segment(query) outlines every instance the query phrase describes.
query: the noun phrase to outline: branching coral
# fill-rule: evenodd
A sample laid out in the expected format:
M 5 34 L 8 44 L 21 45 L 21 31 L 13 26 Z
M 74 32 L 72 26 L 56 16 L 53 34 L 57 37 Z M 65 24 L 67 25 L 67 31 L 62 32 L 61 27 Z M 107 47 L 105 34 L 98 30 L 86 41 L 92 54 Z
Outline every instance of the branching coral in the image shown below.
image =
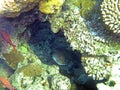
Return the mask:
M 93 76 L 93 79 L 96 80 L 101 80 L 106 79 L 107 80 L 110 76 L 111 71 L 112 63 L 111 64 L 108 60 L 107 62 L 107 57 L 103 55 L 102 57 L 102 55 L 100 56 L 101 55 L 97 56 L 93 55 L 92 57 L 92 55 L 86 56 L 88 55 L 82 57 L 83 66 L 85 67 L 85 69 L 89 76 Z
M 81 51 L 82 55 L 85 55 L 86 57 L 87 58 L 83 58 L 85 63 L 84 67 L 85 67 L 86 72 L 95 79 L 99 80 L 101 79 L 108 78 L 108 77 L 110 74 L 111 66 L 111 62 L 114 57 L 117 56 L 117 57 L 120 56 L 118 52 L 119 52 L 120 48 L 120 46 L 117 42 L 116 43 L 117 39 L 113 40 L 112 38 L 115 36 L 109 34 L 104 28 L 100 20 L 99 18 L 98 20 L 98 13 L 91 14 L 95 17 L 91 17 L 93 18 L 89 20 L 91 21 L 86 20 L 80 16 L 79 8 L 73 7 L 72 9 L 71 5 L 67 4 L 68 8 L 69 7 L 67 10 L 60 13 L 59 17 L 57 15 L 56 20 L 56 21 L 60 22 L 60 20 L 59 18 L 62 18 L 63 20 L 64 21 L 62 27 L 61 25 L 61 30 L 63 30 L 64 34 L 64 35 L 69 43 L 70 43 L 70 46 L 75 50 Z M 104 57 L 100 56 L 99 58 L 99 55 L 102 55 L 108 57 L 110 56 L 110 58 L 105 58 L 105 60 L 104 61 Z M 88 55 L 91 55 L 91 57 L 86 56 Z M 93 54 L 96 57 L 92 57 Z M 54 21 L 50 23 L 52 23 L 55 21 L 53 20 L 51 21 Z M 60 29 L 58 28 L 60 27 L 56 28 L 54 29 Z M 96 62 L 99 64 L 98 66 L 96 63 Z M 103 68 L 100 67 L 102 66 Z M 95 20 L 97 19 L 97 21 Z M 109 61 L 110 63 L 108 63 Z M 97 16 L 97 18 L 96 17 Z
M 120 0 L 104 0 L 101 5 L 101 10 L 104 23 L 111 29 L 109 30 L 111 30 L 115 33 L 120 33 Z

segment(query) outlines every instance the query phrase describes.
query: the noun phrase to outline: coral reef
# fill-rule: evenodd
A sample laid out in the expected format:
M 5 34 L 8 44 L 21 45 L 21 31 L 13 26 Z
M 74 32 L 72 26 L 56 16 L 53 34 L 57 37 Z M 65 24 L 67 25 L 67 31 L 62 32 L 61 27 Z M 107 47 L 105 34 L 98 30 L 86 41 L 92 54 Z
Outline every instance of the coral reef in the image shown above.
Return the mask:
M 119 21 L 120 13 L 120 1 L 118 0 L 103 0 L 102 4 L 101 5 L 101 10 L 104 23 L 108 26 L 110 30 L 111 30 L 115 33 L 120 33 L 120 19 Z
M 68 89 L 66 90 L 70 90 L 71 86 L 69 79 L 67 77 L 63 76 L 59 73 L 59 70 L 57 66 L 49 66 L 41 63 L 40 66 L 43 69 L 41 74 L 37 76 L 27 76 L 25 75 L 21 72 L 16 71 L 11 77 L 11 81 L 13 86 L 20 90 L 22 89 L 23 90 L 23 89 L 27 90 L 31 89 L 29 90 L 33 89 L 38 90 L 38 89 L 45 90 L 51 90 L 51 89 L 55 90 L 56 88 L 60 88 L 61 86 L 59 85 L 64 85 L 67 87 L 64 87 Z M 37 61 L 38 64 L 40 61 Z M 65 89 L 61 89 L 59 90 L 63 90 Z
M 28 11 L 32 9 L 38 4 L 40 0 L 20 0 L 22 1 L 16 0 L 1 0 L 0 3 L 0 15 L 2 16 L 11 17 L 15 17 L 19 15 L 20 13 Z
M 119 54 L 120 47 L 119 43 L 120 40 L 117 39 L 115 35 L 108 32 L 107 31 L 103 26 L 102 21 L 100 14 L 101 13 L 95 13 L 91 15 L 93 16 L 86 20 L 80 14 L 80 7 L 76 7 L 76 5 L 73 5 L 68 2 L 67 1 L 63 7 L 64 11 L 63 11 L 58 15 L 54 16 L 54 17 L 49 19 L 52 25 L 53 22 L 54 24 L 54 26 L 50 28 L 54 29 L 53 32 L 58 30 L 62 30 L 64 33 L 64 35 L 69 43 L 73 50 L 76 50 L 81 51 L 83 57 L 82 60 L 83 58 L 82 64 L 83 62 L 86 73 L 88 73 L 88 76 L 92 76 L 94 80 L 108 79 L 111 74 L 112 64 L 116 60 L 117 60 L 120 55 Z M 95 3 L 97 3 L 97 5 L 100 5 L 100 1 Z M 54 18 L 57 22 L 55 25 L 54 21 Z M 99 6 L 95 7 L 98 9 L 101 7 Z M 99 65 L 95 64 L 98 63 L 99 63 Z M 103 67 L 102 69 L 101 71 L 101 67 Z M 60 23 L 59 24 L 59 25 L 56 24 Z M 60 22 L 63 21 L 62 23 Z M 61 25 L 60 27 L 58 26 Z M 80 81 L 79 82 L 80 84 Z
M 55 90 L 56 88 L 60 88 L 61 85 L 65 85 L 67 89 L 68 90 L 70 90 L 71 86 L 70 80 L 66 77 L 60 74 L 59 69 L 57 66 L 53 65 L 50 66 L 42 63 L 41 62 L 40 58 L 39 60 L 38 58 L 29 47 L 25 42 L 19 42 L 17 49 L 19 51 L 15 52 L 11 51 L 11 52 L 3 54 L 3 56 L 4 56 L 6 60 L 5 60 L 6 62 L 9 58 L 9 60 L 13 60 L 15 61 L 11 61 L 7 64 L 9 65 L 10 64 L 14 66 L 15 68 L 14 67 L 15 73 L 10 76 L 10 80 L 12 84 L 15 88 L 15 89 L 22 90 L 34 89 L 37 90 L 39 89 L 44 90 L 49 90 L 53 89 Z M 17 59 L 20 59 L 23 58 L 22 60 L 25 60 L 21 62 Z M 23 56 L 19 57 L 20 55 L 18 54 L 23 54 L 21 55 Z M 55 83 L 60 83 L 55 85 L 54 85 Z M 61 82 L 58 81 L 60 80 Z M 16 64 L 16 68 L 15 66 Z M 59 75 L 59 79 L 58 77 Z M 62 90 L 62 88 L 60 89 Z
M 107 50 L 119 50 L 119 44 L 116 42 L 118 40 L 114 41 L 113 38 L 114 37 L 116 36 L 110 35 L 110 33 L 106 33 L 106 31 L 103 27 L 100 21 L 99 21 L 97 25 L 95 20 L 94 22 L 94 19 L 95 19 L 99 20 L 98 18 L 94 18 L 93 20 L 89 21 L 87 21 L 83 18 L 82 18 L 80 14 L 79 9 L 78 7 L 72 8 L 74 7 L 68 7 L 71 8 L 67 10 L 60 13 L 61 14 L 54 17 L 54 18 L 56 17 L 55 21 L 56 21 L 61 24 L 61 27 L 56 27 L 57 28 L 52 27 L 50 28 L 55 29 L 51 31 L 54 31 L 52 32 L 57 31 L 61 29 L 64 33 L 64 34 L 71 46 L 74 50 L 80 50 L 83 54 L 83 52 L 91 54 L 103 54 L 104 52 L 105 56 L 108 52 Z M 53 22 L 54 24 L 54 26 L 58 26 L 54 23 L 54 19 L 52 18 L 50 18 L 51 25 Z M 61 23 L 61 18 L 63 22 L 64 20 L 64 22 Z M 53 26 L 52 24 L 51 26 Z M 97 27 L 99 28 L 96 28 Z M 99 29 L 101 30 L 98 30 Z
M 39 9 L 39 10 L 45 14 L 51 14 L 58 13 L 60 11 L 63 4 L 65 0 L 49 0 L 45 1 L 47 0 L 43 0 L 40 2 Z
M 69 28 L 65 27 L 64 34 L 67 38 L 67 41 L 70 42 L 71 47 L 75 50 L 80 50 L 83 54 L 84 55 L 99 55 L 97 56 L 101 55 L 109 57 L 110 56 L 112 58 L 114 58 L 114 55 L 117 56 L 117 54 L 110 54 L 113 53 L 118 53 L 119 49 L 120 49 L 119 47 L 120 47 L 118 43 L 113 40 L 112 39 L 110 35 L 109 37 L 109 34 L 105 36 L 104 36 L 103 32 L 106 32 L 102 30 L 100 31 L 99 29 L 99 33 L 99 34 L 97 34 L 98 32 L 93 31 L 91 31 L 95 29 L 90 27 L 89 28 L 89 23 L 92 23 L 88 21 L 85 25 L 84 21 L 85 22 L 83 18 L 79 16 L 79 13 L 77 18 L 77 14 L 76 13 L 73 19 L 73 23 L 72 20 L 72 16 L 68 17 L 67 16 L 68 21 L 71 21 L 71 25 L 70 23 L 71 28 Z M 95 75 L 99 75 L 95 77 L 99 77 L 99 79 L 101 79 L 101 75 L 95 74 L 97 72 L 95 70 L 94 68 L 93 71 L 87 71 L 87 72 L 91 73 L 92 77 L 94 78 L 94 76 Z M 110 75 L 110 72 L 107 72 L 107 70 L 110 71 L 112 69 L 108 67 L 110 66 L 108 65 L 104 65 L 108 68 L 106 69 L 108 70 L 104 69 L 106 70 L 102 69 L 105 70 L 101 72 L 105 75 L 106 75 L 106 71 L 108 75 Z M 90 67 L 91 67 L 92 63 L 94 65 L 91 59 L 89 63 Z M 85 68 L 89 68 L 86 70 L 90 70 L 90 69 L 87 64 L 85 67 Z M 105 64 L 105 62 L 101 60 L 101 64 L 103 65 Z M 95 66 L 93 67 L 100 69 L 100 67 L 98 67 L 95 63 Z M 72 15 L 77 12 L 75 10 L 72 12 L 75 12 L 69 15 Z M 111 60 L 110 58 L 108 59 L 107 57 L 108 61 L 112 61 Z M 106 76 L 102 76 L 102 78 L 106 78 Z M 89 60 L 89 57 L 87 57 L 87 60 Z M 86 25 L 87 23 L 87 27 Z M 91 61 L 91 65 L 90 63 Z M 94 73 L 93 75 L 92 73 Z M 101 34 L 103 35 L 100 35 Z M 97 57 L 96 58 L 97 60 Z M 99 59 L 98 60 L 99 62 Z
M 37 89 L 46 90 L 75 90 L 77 89 L 84 90 L 84 88 L 94 88 L 97 81 L 100 82 L 106 79 L 106 82 L 104 82 L 104 86 L 114 87 L 118 89 L 119 83 L 119 74 L 115 72 L 116 68 L 119 73 L 119 69 L 120 47 L 120 41 L 115 34 L 106 30 L 102 23 L 102 19 L 100 13 L 95 12 L 100 8 L 100 3 L 102 0 L 59 0 L 24 0 L 20 1 L 16 0 L 1 0 L 0 5 L 1 10 L 0 12 L 1 16 L 12 17 L 17 17 L 15 18 L 8 18 L 6 19 L 12 23 L 10 23 L 0 19 L 1 24 L 0 27 L 0 31 L 3 29 L 12 36 L 13 36 L 13 40 L 16 39 L 17 45 L 17 52 L 12 51 L 5 53 L 3 53 L 4 48 L 3 43 L 5 42 L 0 43 L 1 54 L 3 59 L 9 66 L 16 71 L 10 75 L 10 80 L 15 89 L 20 90 L 39 90 Z M 120 9 L 119 0 L 104 0 L 101 5 L 101 9 L 104 23 L 109 26 L 111 30 L 115 29 L 114 33 L 119 33 L 119 14 L 118 10 Z M 76 51 L 81 52 L 80 57 L 77 55 Z M 2 64 L 0 64 L 0 70 L 4 71 L 6 69 L 2 69 Z M 30 9 L 34 9 L 27 13 L 21 13 L 26 12 L 30 10 Z M 112 18 L 111 20 L 112 15 L 117 15 Z M 100 84 L 98 84 L 98 88 L 100 88 Z M 39 8 L 34 6 L 39 5 Z M 94 7 L 97 9 L 94 12 Z M 52 14 L 50 15 L 43 15 L 45 14 Z M 0 74 L 7 74 L 1 72 Z M 115 22 L 115 25 L 111 24 Z M 41 17 L 43 19 L 40 21 Z M 53 32 L 50 31 L 51 28 Z M 78 88 L 79 84 L 81 86 Z M 95 90 L 91 89 L 89 90 Z
M 80 13 L 82 17 L 87 19 L 87 18 L 91 17 L 93 12 L 95 13 L 96 12 L 96 8 L 98 7 L 94 7 L 97 5 L 96 0 L 71 0 L 69 3 L 69 0 L 66 0 L 64 5 L 63 6 L 63 7 L 60 13 L 55 15 L 51 17 L 50 18 L 49 20 L 51 24 L 51 28 L 53 28 L 51 30 L 55 33 L 59 32 L 59 30 L 62 30 L 60 29 L 66 25 L 65 21 L 66 23 L 66 19 L 65 19 L 67 15 L 69 12 L 69 8 L 72 8 L 70 9 L 75 8 L 73 9 L 77 8 L 78 10 L 79 13 L 80 11 L 79 15 Z

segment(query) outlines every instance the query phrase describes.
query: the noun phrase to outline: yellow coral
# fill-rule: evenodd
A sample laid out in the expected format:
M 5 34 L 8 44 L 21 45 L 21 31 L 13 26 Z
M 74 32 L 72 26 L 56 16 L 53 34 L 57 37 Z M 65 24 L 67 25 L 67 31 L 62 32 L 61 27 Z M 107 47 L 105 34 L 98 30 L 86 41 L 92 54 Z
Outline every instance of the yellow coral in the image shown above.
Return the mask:
M 96 4 L 96 1 L 94 0 L 75 0 L 74 2 L 76 3 L 74 3 L 77 7 L 78 5 L 81 9 L 80 8 L 80 12 L 82 16 L 83 18 L 84 16 L 84 18 L 89 16 L 89 14 L 94 8 Z
M 44 0 L 40 2 L 39 9 L 40 11 L 46 14 L 52 14 L 60 11 L 61 7 L 63 4 L 65 0 Z
M 12 51 L 9 53 L 4 53 L 3 56 L 8 64 L 9 65 L 14 69 L 16 69 L 19 62 L 23 62 L 24 60 L 24 58 L 20 52 L 18 51 L 16 52 Z

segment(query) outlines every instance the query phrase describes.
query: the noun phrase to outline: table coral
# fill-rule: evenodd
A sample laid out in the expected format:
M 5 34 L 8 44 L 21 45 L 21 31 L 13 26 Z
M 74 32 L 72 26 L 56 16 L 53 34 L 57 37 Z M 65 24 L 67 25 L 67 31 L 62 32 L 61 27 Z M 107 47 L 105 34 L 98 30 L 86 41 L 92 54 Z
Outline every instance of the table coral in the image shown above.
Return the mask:
M 40 2 L 39 9 L 39 10 L 45 14 L 51 14 L 56 13 L 60 11 L 63 4 L 65 0 L 49 0 L 45 1 L 47 0 L 43 0 Z
M 120 1 L 118 0 L 103 0 L 102 4 L 101 5 L 101 10 L 103 19 L 103 23 L 104 22 L 106 26 L 108 26 L 110 30 L 111 30 L 115 33 L 120 33 L 120 17 L 119 19 L 120 15 Z

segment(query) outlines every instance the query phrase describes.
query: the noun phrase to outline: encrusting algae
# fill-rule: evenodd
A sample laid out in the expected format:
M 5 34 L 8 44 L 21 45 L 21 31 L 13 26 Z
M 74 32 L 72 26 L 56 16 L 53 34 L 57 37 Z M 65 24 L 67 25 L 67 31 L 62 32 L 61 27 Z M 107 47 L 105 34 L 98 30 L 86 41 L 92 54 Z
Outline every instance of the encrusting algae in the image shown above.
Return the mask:
M 29 76 L 34 77 L 40 75 L 42 73 L 42 69 L 40 65 L 37 63 L 33 63 L 29 64 L 23 67 L 18 69 L 18 72 L 22 72 L 25 76 Z
M 20 52 L 18 51 L 16 52 L 12 51 L 9 53 L 3 53 L 3 58 L 4 56 L 5 60 L 9 66 L 13 68 L 14 69 L 16 69 L 19 62 L 23 62 L 24 60 L 24 58 Z

